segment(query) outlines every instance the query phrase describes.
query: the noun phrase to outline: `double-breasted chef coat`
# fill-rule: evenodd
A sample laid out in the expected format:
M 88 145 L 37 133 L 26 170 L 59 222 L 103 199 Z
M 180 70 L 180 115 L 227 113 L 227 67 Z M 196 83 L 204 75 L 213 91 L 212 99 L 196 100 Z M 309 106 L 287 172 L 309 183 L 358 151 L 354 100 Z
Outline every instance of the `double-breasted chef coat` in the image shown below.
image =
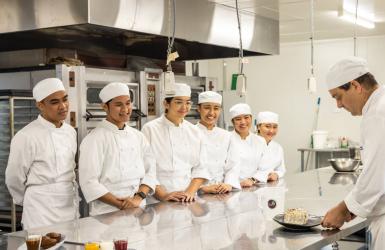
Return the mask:
M 236 144 L 240 153 L 240 179 L 241 181 L 245 179 L 253 177 L 254 178 L 258 178 L 258 168 L 265 146 L 262 142 L 258 136 L 250 132 L 248 136 L 244 139 L 241 138 L 239 134 L 235 130 L 232 133 L 233 140 L 237 143 Z
M 69 125 L 63 122 L 62 126 L 58 128 L 52 123 L 48 121 L 39 115 L 37 119 L 33 121 L 18 132 L 11 141 L 11 148 L 6 173 L 6 183 L 9 191 L 12 196 L 15 203 L 23 206 L 22 220 L 23 228 L 26 229 L 50 225 L 56 223 L 75 219 L 78 215 L 78 195 L 75 180 L 75 156 L 77 149 L 76 131 Z
M 90 215 L 95 215 L 118 210 L 119 209 L 97 199 L 109 192 L 120 198 L 132 197 L 138 189 L 141 184 L 145 184 L 154 191 L 157 184 L 155 168 L 155 159 L 151 151 L 149 143 L 141 132 L 126 125 L 122 131 L 117 126 L 107 120 L 103 120 L 100 124 L 87 135 L 83 140 L 80 147 L 79 172 L 80 185 L 85 198 L 90 206 Z
M 364 167 L 353 189 L 344 200 L 350 212 L 358 216 L 371 219 L 371 223 L 369 227 L 374 245 L 372 249 L 385 249 L 385 152 L 385 87 L 381 86 L 372 93 L 363 108 L 362 113 L 363 115 L 361 125 L 361 139 L 363 150 L 361 155 Z
M 184 120 L 177 126 L 165 117 L 165 114 L 160 117 L 143 125 L 142 131 L 148 140 L 154 153 L 156 161 L 156 173 L 159 183 L 166 188 L 167 192 L 180 191 L 184 191 L 189 185 L 193 178 L 211 179 L 207 167 L 207 157 L 201 132 L 196 126 L 185 120 Z
M 256 176 L 256 180 L 263 182 L 267 182 L 268 176 L 271 173 L 276 173 L 280 179 L 283 177 L 286 171 L 284 160 L 284 154 L 282 146 L 274 140 L 271 141 L 267 144 L 266 140 L 261 136 L 257 135 L 258 138 L 263 146 L 263 150 L 259 164 Z
M 221 128 L 215 126 L 212 130 L 208 130 L 205 126 L 200 123 L 197 123 L 197 127 L 202 131 L 203 135 L 204 142 L 207 153 L 207 167 L 210 174 L 210 179 L 208 183 L 209 184 L 225 183 L 231 185 L 235 189 L 241 189 L 239 181 L 240 163 L 240 159 L 238 149 L 234 140 L 231 135 L 231 133 Z

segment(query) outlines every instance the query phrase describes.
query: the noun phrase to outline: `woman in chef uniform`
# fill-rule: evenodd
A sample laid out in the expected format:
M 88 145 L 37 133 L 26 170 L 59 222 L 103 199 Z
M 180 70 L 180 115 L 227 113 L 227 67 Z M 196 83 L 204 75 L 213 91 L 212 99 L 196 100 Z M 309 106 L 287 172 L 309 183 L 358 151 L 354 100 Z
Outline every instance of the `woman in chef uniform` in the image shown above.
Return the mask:
M 216 92 L 210 91 L 199 93 L 198 110 L 200 114 L 200 120 L 197 124 L 197 126 L 203 133 L 205 143 L 205 147 L 207 151 L 207 164 L 210 175 L 211 176 L 209 181 L 206 185 L 202 186 L 200 190 L 205 193 L 224 193 L 232 191 L 234 189 L 240 189 L 239 176 L 239 154 L 235 145 L 235 143 L 231 136 L 231 133 L 221 128 L 216 127 L 216 124 L 220 116 L 221 110 L 222 96 Z
M 210 178 L 209 174 L 206 167 L 206 156 L 201 133 L 199 128 L 184 119 L 190 110 L 192 104 L 191 99 L 191 90 L 188 85 L 176 83 L 175 86 L 175 92 L 171 95 L 167 95 L 164 101 L 165 113 L 160 117 L 144 125 L 142 131 L 150 142 L 156 161 L 157 177 L 160 184 L 156 190 L 155 197 L 159 200 L 186 201 L 194 201 L 196 192 L 205 181 Z
M 95 215 L 132 207 L 137 207 L 144 204 L 146 196 L 154 190 L 157 183 L 155 169 L 155 161 L 148 142 L 141 132 L 127 125 L 132 111 L 129 89 L 126 84 L 114 82 L 109 84 L 102 89 L 99 96 L 103 103 L 103 108 L 107 114 L 107 118 L 103 121 L 85 137 L 80 146 L 79 173 L 80 185 L 86 200 L 90 205 L 90 214 Z
M 27 229 L 44 226 L 75 219 L 78 215 L 78 197 L 75 179 L 75 155 L 77 150 L 76 133 L 72 127 L 64 122 L 67 116 L 69 106 L 67 94 L 61 80 L 54 78 L 48 78 L 37 83 L 33 90 L 33 96 L 36 101 L 36 105 L 40 111 L 39 117 L 19 131 L 12 140 L 8 163 L 5 175 L 8 189 L 16 204 L 23 206 L 22 220 L 23 228 Z
M 277 133 L 278 129 L 278 121 L 279 117 L 278 114 L 269 111 L 266 111 L 258 113 L 257 118 L 257 125 L 258 135 L 264 146 L 263 154 L 258 167 L 257 175 L 256 180 L 262 182 L 275 181 L 283 177 L 286 171 L 285 167 L 283 150 L 280 144 L 273 140 Z
M 263 145 L 261 141 L 258 136 L 250 132 L 250 130 L 252 123 L 252 115 L 251 111 L 250 106 L 244 103 L 240 103 L 235 105 L 230 108 L 230 115 L 234 128 L 232 136 L 236 143 L 240 154 L 240 183 L 242 187 L 250 187 L 257 182 L 257 170 L 262 155 Z

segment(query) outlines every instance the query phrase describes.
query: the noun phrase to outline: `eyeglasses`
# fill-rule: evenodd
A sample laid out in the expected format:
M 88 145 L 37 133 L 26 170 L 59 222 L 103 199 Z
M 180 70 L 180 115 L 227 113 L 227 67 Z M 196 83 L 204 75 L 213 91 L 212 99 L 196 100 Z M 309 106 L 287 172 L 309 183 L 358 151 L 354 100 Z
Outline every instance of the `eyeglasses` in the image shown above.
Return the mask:
M 193 103 L 192 101 L 186 101 L 176 100 L 174 101 L 173 101 L 175 105 L 180 107 L 184 105 L 188 107 L 190 107 L 194 104 Z

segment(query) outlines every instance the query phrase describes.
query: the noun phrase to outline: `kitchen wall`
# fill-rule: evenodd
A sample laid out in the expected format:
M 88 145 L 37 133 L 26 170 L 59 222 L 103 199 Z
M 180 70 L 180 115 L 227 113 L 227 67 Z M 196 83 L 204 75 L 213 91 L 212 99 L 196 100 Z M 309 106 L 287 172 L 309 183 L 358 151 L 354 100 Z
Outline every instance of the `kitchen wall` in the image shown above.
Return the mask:
M 353 55 L 353 39 L 339 39 L 341 40 L 315 41 L 315 74 L 317 81 L 317 91 L 314 95 L 307 92 L 307 79 L 310 73 L 310 42 L 281 44 L 280 56 L 262 56 L 249 58 L 249 64 L 244 67 L 244 73 L 246 74 L 248 87 L 246 101 L 252 108 L 255 115 L 260 111 L 267 110 L 277 112 L 280 116 L 280 122 L 279 133 L 275 139 L 284 147 L 287 168 L 289 173 L 300 172 L 300 154 L 296 149 L 309 146 L 311 134 L 314 122 L 317 98 L 321 96 L 321 104 L 319 113 L 318 128 L 329 131 L 329 136 L 334 139 L 344 135 L 355 142 L 360 140 L 359 130 L 361 117 L 353 117 L 346 111 L 337 109 L 334 100 L 330 97 L 324 84 L 325 76 L 329 67 L 338 60 Z M 358 55 L 367 59 L 371 71 L 380 83 L 385 83 L 384 57 L 385 53 L 385 37 L 357 38 Z M 228 87 L 231 79 L 231 74 L 237 72 L 237 59 L 226 59 L 225 71 L 223 71 L 224 59 L 206 61 L 200 64 L 200 75 L 205 76 L 218 77 L 220 83 L 225 79 Z M 187 63 L 187 74 L 190 67 Z

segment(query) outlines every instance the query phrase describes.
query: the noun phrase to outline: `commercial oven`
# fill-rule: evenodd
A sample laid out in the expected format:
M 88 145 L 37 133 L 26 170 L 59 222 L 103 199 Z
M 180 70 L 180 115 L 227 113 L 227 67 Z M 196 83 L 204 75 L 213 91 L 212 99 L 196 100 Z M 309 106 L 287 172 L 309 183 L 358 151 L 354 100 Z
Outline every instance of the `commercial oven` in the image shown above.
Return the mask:
M 143 123 L 154 119 L 160 116 L 164 112 L 163 101 L 164 97 L 163 86 L 163 74 L 162 70 L 158 69 L 152 69 L 146 68 L 145 70 L 140 72 L 140 81 L 142 101 L 141 107 L 143 112 L 147 118 L 143 119 Z M 183 83 L 188 84 L 191 88 L 191 99 L 193 103 L 190 111 L 185 119 L 195 124 L 199 121 L 200 116 L 197 110 L 198 100 L 199 94 L 207 89 L 215 91 L 217 90 L 212 87 L 217 85 L 217 78 L 201 77 L 188 76 L 180 75 L 176 75 L 174 80 L 178 83 Z

